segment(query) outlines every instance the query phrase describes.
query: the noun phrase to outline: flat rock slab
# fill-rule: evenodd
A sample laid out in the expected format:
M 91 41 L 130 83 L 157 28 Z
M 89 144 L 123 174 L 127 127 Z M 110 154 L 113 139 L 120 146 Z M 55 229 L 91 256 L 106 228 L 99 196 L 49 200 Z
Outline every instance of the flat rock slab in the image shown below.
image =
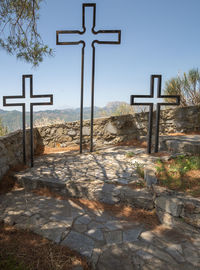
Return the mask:
M 0 196 L 0 221 L 3 221 L 18 228 L 28 229 L 49 239 L 61 245 L 67 246 L 71 249 L 76 251 L 85 256 L 92 265 L 93 269 L 102 270 L 114 270 L 112 269 L 127 270 L 138 269 L 145 270 L 149 269 L 166 270 L 195 270 L 200 269 L 200 235 L 199 231 L 183 223 L 181 228 L 176 230 L 170 227 L 158 226 L 151 231 L 143 224 L 136 222 L 114 217 L 105 211 L 101 212 L 97 210 L 90 210 L 84 206 L 77 200 L 59 200 L 52 198 L 37 196 L 32 193 L 28 193 L 22 189 Z
M 34 168 L 29 168 L 21 172 L 15 174 L 17 181 L 25 187 L 27 191 L 44 187 L 47 187 L 55 192 L 65 194 L 69 197 L 85 198 L 111 204 L 115 204 L 121 202 L 126 203 L 130 205 L 142 207 L 148 209 L 153 209 L 153 204 L 152 195 L 148 189 L 133 190 L 129 185 L 142 182 L 144 181 L 137 175 L 137 164 L 139 163 L 145 166 L 150 166 L 157 158 L 146 154 L 146 149 L 133 147 L 110 147 L 94 153 L 73 154 L 67 153 L 59 153 L 41 156 L 36 158 Z M 131 158 L 127 155 L 131 153 Z
M 199 154 L 200 152 L 200 135 L 187 135 L 185 136 L 161 136 L 160 139 L 160 147 L 162 151 L 168 151 L 172 153 L 184 153 Z

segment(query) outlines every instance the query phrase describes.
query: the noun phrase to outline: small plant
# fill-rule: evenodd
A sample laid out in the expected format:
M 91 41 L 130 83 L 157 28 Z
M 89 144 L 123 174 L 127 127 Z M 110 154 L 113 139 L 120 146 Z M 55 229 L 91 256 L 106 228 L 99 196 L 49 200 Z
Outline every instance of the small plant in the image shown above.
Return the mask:
M 136 171 L 139 176 L 144 179 L 144 165 L 140 164 L 137 162 L 135 162 L 134 165 L 136 169 Z
M 134 157 L 135 153 L 133 152 L 127 152 L 126 155 L 127 159 L 128 158 Z
M 136 187 L 140 188 L 144 188 L 146 186 L 144 182 L 137 182 L 135 183 Z
M 187 155 L 180 155 L 180 156 L 173 158 L 166 162 L 159 160 L 156 163 L 156 168 L 158 179 L 159 184 L 167 187 L 174 190 L 185 191 L 194 196 L 199 196 L 200 194 L 200 155 L 189 156 Z

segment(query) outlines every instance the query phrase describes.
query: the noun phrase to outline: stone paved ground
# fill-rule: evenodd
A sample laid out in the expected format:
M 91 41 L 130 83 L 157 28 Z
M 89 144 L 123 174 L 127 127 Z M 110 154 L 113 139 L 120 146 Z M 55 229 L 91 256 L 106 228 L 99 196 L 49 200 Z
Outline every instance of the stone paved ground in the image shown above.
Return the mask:
M 194 270 L 200 269 L 200 236 L 199 231 L 185 224 L 180 224 L 179 229 L 174 229 L 161 226 L 152 230 L 147 229 L 145 225 L 134 221 L 130 222 L 112 216 L 105 211 L 97 210 L 93 211 L 71 200 L 64 201 L 36 195 L 32 193 L 28 193 L 21 189 L 0 196 L 0 219 L 9 224 L 14 225 L 19 228 L 28 229 L 53 241 L 77 251 L 81 254 L 87 257 L 92 264 L 94 269 L 101 270 L 132 270 L 136 269 L 143 270 L 157 270 L 161 269 L 166 270 Z
M 104 149 L 100 151 L 92 153 L 85 153 L 81 155 L 77 154 L 67 153 L 52 154 L 39 157 L 35 160 L 35 164 L 34 168 L 26 170 L 16 174 L 15 176 L 19 182 L 25 186 L 27 190 L 46 186 L 58 192 L 63 193 L 71 197 L 85 198 L 113 204 L 115 203 L 124 202 L 131 205 L 143 206 L 148 209 L 153 209 L 152 196 L 149 191 L 145 189 L 138 191 L 133 190 L 130 186 L 137 183 L 144 183 L 143 180 L 138 177 L 136 170 L 136 164 L 141 164 L 147 166 L 152 166 L 153 163 L 157 158 L 146 154 L 144 148 L 124 147 L 115 147 Z M 127 153 L 132 153 L 134 157 L 128 158 Z
M 154 209 L 152 195 L 146 187 L 136 191 L 130 186 L 141 181 L 136 173 L 136 162 L 142 163 L 146 166 L 153 166 L 156 157 L 145 155 L 145 149 L 126 147 L 113 147 L 92 154 L 86 153 L 82 155 L 70 153 L 54 154 L 38 157 L 35 162 L 35 167 L 16 174 L 15 176 L 20 183 L 24 184 L 25 189 L 16 191 L 0 196 L 0 219 L 7 223 L 12 224 L 20 228 L 27 228 L 62 245 L 65 245 L 87 257 L 92 264 L 94 269 L 101 270 L 119 269 L 124 270 L 134 269 L 141 270 L 161 269 L 166 270 L 187 270 L 200 269 L 200 235 L 198 230 L 184 223 L 180 223 L 176 229 L 161 226 L 151 231 L 142 223 L 126 221 L 112 216 L 107 212 L 101 210 L 91 211 L 83 205 L 78 204 L 71 200 L 63 201 L 36 195 L 29 191 L 35 188 L 47 186 L 54 191 L 63 193 L 70 197 L 86 198 L 112 204 L 119 203 L 124 203 L 134 206 L 142 206 L 147 209 Z M 128 158 L 126 154 L 133 151 L 133 158 Z

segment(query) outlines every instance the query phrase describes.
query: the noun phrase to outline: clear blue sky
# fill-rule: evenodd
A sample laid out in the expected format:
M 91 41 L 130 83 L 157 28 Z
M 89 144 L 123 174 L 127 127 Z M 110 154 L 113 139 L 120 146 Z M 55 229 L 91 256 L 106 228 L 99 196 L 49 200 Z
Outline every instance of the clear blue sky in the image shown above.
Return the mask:
M 111 101 L 124 101 L 129 103 L 131 94 L 149 94 L 150 74 L 163 74 L 163 83 L 180 72 L 185 72 L 192 68 L 199 67 L 200 59 L 200 0 L 97 0 L 97 14 L 96 29 L 113 30 L 118 29 L 122 30 L 122 45 L 98 45 L 96 52 L 95 106 L 102 106 Z M 82 3 L 92 3 L 92 1 L 72 0 L 47 0 L 42 5 L 38 30 L 47 44 L 54 49 L 55 56 L 51 58 L 45 58 L 38 68 L 32 68 L 30 64 L 20 61 L 0 50 L 1 67 L 0 78 L 0 106 L 2 110 L 2 95 L 21 95 L 21 74 L 34 74 L 34 94 L 41 94 L 54 93 L 54 106 L 48 109 L 75 107 L 79 107 L 80 101 L 80 88 L 81 46 L 56 46 L 56 30 L 74 30 L 81 29 L 82 15 Z M 85 89 L 84 106 L 90 106 L 90 85 L 87 81 L 87 89 Z M 90 75 L 91 70 L 86 70 L 86 74 Z

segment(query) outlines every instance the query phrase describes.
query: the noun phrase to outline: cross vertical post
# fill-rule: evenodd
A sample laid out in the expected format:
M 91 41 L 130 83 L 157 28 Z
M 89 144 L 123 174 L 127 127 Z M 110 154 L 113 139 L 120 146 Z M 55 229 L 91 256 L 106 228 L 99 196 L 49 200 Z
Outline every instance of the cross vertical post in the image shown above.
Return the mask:
M 30 147 L 31 167 L 35 166 L 34 165 L 34 158 L 33 160 L 34 152 L 34 147 L 33 128 L 33 107 L 35 106 L 48 105 L 53 105 L 53 95 L 34 95 L 33 92 L 33 76 L 31 75 L 23 75 L 22 78 L 22 95 L 20 96 L 4 96 L 3 99 L 3 106 L 21 106 L 23 109 L 23 120 L 22 118 L 23 126 L 23 157 L 25 165 L 26 163 L 26 117 L 25 119 L 26 111 L 26 104 L 27 103 L 23 102 L 26 97 L 26 79 L 30 79 L 30 99 L 36 98 L 37 99 L 45 98 L 49 98 L 49 102 L 39 102 L 39 101 L 34 103 L 30 102 Z M 7 100 L 12 100 L 15 99 L 21 99 L 21 102 L 17 103 L 7 103 Z
M 86 26 L 85 22 L 86 18 L 85 19 L 86 8 L 92 8 L 93 11 L 92 28 L 90 29 L 95 38 L 94 39 L 91 44 L 92 48 L 92 63 L 90 63 L 91 67 L 91 72 L 92 76 L 91 83 L 91 120 L 90 143 L 90 150 L 92 153 L 93 149 L 93 131 L 94 109 L 94 98 L 95 76 L 95 44 L 120 44 L 121 42 L 121 31 L 119 30 L 101 30 L 97 31 L 95 30 L 96 24 L 96 4 L 94 3 L 84 3 L 82 6 L 82 30 L 74 30 L 56 31 L 56 44 L 59 45 L 77 45 L 82 44 L 82 50 L 81 73 L 81 95 L 80 118 L 80 153 L 82 153 L 82 142 L 83 114 L 83 98 L 85 86 L 85 78 L 84 80 L 85 74 L 85 48 L 87 44 L 86 43 L 83 39 L 81 39 L 77 41 L 60 41 L 59 37 L 63 34 L 72 35 L 80 35 L 84 36 L 87 30 L 85 24 Z M 101 35 L 109 34 L 111 34 L 109 35 L 117 34 L 117 39 L 112 41 L 99 40 L 95 37 L 97 36 L 101 37 Z
M 173 98 L 171 99 L 176 99 L 176 101 L 171 103 L 167 102 L 157 102 L 156 105 L 156 121 L 155 142 L 155 146 L 154 150 L 156 154 L 158 152 L 159 140 L 159 133 L 160 113 L 160 108 L 162 105 L 169 106 L 173 105 L 174 106 L 180 105 L 180 96 L 176 95 L 161 95 L 161 91 L 162 75 L 151 75 L 150 91 L 150 95 L 131 95 L 130 101 L 130 105 L 138 105 L 149 106 L 149 111 L 148 136 L 148 140 L 147 153 L 151 153 L 152 136 L 153 120 L 153 109 L 154 103 L 152 102 L 135 102 L 135 99 L 140 98 L 146 98 L 146 100 L 150 100 L 154 98 L 154 91 L 155 79 L 159 80 L 158 81 L 157 88 L 157 99 L 161 99 L 165 98 L 168 99 Z
M 159 143 L 159 132 L 160 116 L 160 112 L 161 106 L 176 106 L 180 105 L 180 96 L 176 95 L 163 95 L 161 94 L 162 82 L 162 76 L 160 75 L 153 75 L 153 81 L 156 77 L 158 79 L 157 90 L 157 98 L 160 99 L 176 99 L 176 101 L 174 102 L 159 102 L 157 103 L 156 114 L 156 126 L 155 143 L 155 153 L 159 152 L 158 151 Z
M 147 153 L 151 153 L 152 138 L 152 134 L 153 118 L 153 103 L 151 102 L 136 102 L 134 101 L 138 98 L 147 98 L 152 99 L 154 95 L 154 82 L 151 76 L 150 91 L 150 95 L 131 95 L 130 104 L 131 105 L 136 106 L 141 105 L 145 106 L 149 106 L 149 110 L 148 127 L 148 140 Z

